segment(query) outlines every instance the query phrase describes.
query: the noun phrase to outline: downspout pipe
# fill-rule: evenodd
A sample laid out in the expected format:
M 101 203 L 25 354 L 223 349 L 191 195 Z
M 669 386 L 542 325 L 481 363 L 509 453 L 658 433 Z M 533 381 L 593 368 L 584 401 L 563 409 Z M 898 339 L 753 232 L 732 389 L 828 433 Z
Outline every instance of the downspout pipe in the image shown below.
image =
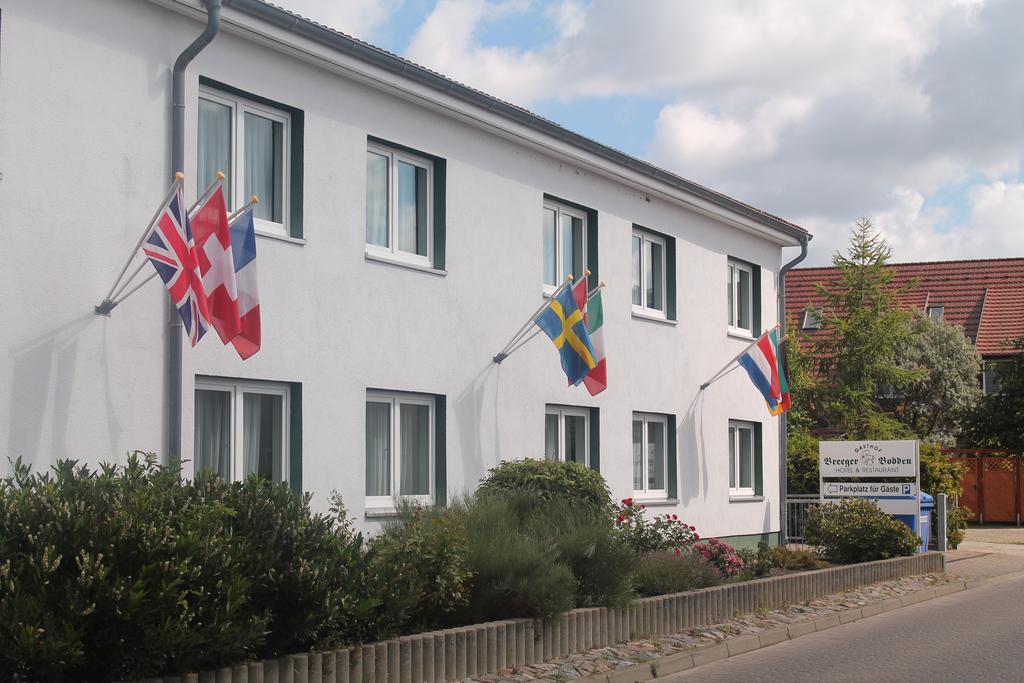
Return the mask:
M 779 464 L 780 508 L 779 512 L 780 520 L 780 544 L 784 546 L 788 543 L 787 532 L 787 522 L 788 506 L 787 502 L 788 490 L 788 444 L 787 440 L 788 414 L 782 413 L 779 427 Z M 787 323 L 786 312 L 785 279 L 787 273 L 806 258 L 808 250 L 808 242 L 812 238 L 808 235 L 800 239 L 800 254 L 791 261 L 781 267 L 778 277 L 778 302 L 780 337 L 785 338 Z
M 207 10 L 207 21 L 205 29 L 175 60 L 172 73 L 171 155 L 171 175 L 184 170 L 185 162 L 185 71 L 192 60 L 212 41 L 220 30 L 221 0 L 204 0 Z M 166 347 L 167 394 L 166 398 L 168 435 L 168 462 L 175 465 L 181 461 L 182 421 L 182 321 L 173 301 L 168 300 L 168 339 Z

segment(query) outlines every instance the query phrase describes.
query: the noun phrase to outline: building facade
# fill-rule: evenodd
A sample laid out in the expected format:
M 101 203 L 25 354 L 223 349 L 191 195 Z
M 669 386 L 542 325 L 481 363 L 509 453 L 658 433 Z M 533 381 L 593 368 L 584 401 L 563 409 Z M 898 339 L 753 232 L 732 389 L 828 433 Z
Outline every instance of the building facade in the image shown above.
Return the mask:
M 337 491 L 360 527 L 371 531 L 390 513 L 396 494 L 439 505 L 469 490 L 501 459 L 552 457 L 581 461 L 602 472 L 616 497 L 634 496 L 659 513 L 676 513 L 707 535 L 772 539 L 779 532 L 779 426 L 743 373 L 732 373 L 702 393 L 698 386 L 777 320 L 782 249 L 810 239 L 800 228 L 607 148 L 395 57 L 256 0 L 237 0 L 224 8 L 220 32 L 186 70 L 185 149 L 186 198 L 192 200 L 219 169 L 233 208 L 256 193 L 263 348 L 246 362 L 213 334 L 183 355 L 182 453 L 186 475 L 203 465 L 236 479 L 254 471 L 312 492 L 318 509 Z M 4 325 L 0 327 L 0 459 L 20 457 L 42 470 L 59 458 L 120 462 L 131 449 L 167 453 L 167 292 L 154 281 L 103 317 L 94 312 L 169 184 L 170 65 L 202 29 L 207 14 L 199 0 L 16 0 L 2 3 L 0 42 L 0 223 L 7 228 L 0 275 Z M 609 388 L 595 397 L 567 385 L 554 347 L 541 335 L 498 365 L 492 358 L 563 277 L 586 269 L 603 289 Z
M 912 288 L 898 295 L 901 307 L 962 328 L 966 336 L 977 348 L 983 362 L 980 379 L 984 393 L 999 393 L 996 366 L 1019 352 L 1010 343 L 1024 336 L 1024 258 L 1001 258 L 972 260 L 902 263 L 891 264 L 893 288 L 901 290 L 916 281 Z M 811 340 L 819 333 L 823 301 L 818 291 L 818 284 L 829 287 L 838 281 L 837 270 L 831 267 L 795 268 L 787 278 L 787 317 L 791 325 L 798 327 Z

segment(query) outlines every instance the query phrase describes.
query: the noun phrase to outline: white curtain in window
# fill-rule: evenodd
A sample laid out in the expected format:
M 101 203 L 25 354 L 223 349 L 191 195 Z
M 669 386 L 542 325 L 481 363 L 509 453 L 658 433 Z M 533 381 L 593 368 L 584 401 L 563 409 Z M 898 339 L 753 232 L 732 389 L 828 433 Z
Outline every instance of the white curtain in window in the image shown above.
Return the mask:
M 245 196 L 257 195 L 261 202 L 254 207 L 254 215 L 259 218 L 282 223 L 281 208 L 281 182 L 282 178 L 281 151 L 281 124 L 270 119 L 247 112 L 244 119 L 245 142 L 244 153 Z
M 558 284 L 557 261 L 556 213 L 553 209 L 545 208 L 543 223 L 543 261 L 544 283 L 553 286 Z
M 222 171 L 226 175 L 223 184 L 226 199 L 231 206 L 231 190 L 232 168 L 231 157 L 232 139 L 232 110 L 229 106 L 200 97 L 198 111 L 198 148 L 197 193 L 201 193 L 214 178 L 217 171 Z
M 195 467 L 196 471 L 211 470 L 226 479 L 230 479 L 231 437 L 231 393 L 223 391 L 216 391 L 197 389 L 195 393 L 195 437 L 194 441 Z
M 643 422 L 640 420 L 633 420 L 633 474 L 634 490 L 640 491 L 644 489 L 644 457 L 643 434 Z
M 559 460 L 559 416 L 556 414 L 545 414 L 545 442 L 544 451 L 545 459 L 550 460 Z
M 246 393 L 243 400 L 243 475 L 247 476 L 254 473 L 259 473 L 261 442 L 262 416 L 260 396 L 255 394 Z
M 586 455 L 585 451 L 586 443 L 586 420 L 583 416 L 571 415 L 564 416 L 565 426 L 565 444 L 566 452 L 565 456 L 566 460 L 582 464 L 586 464 Z
M 385 247 L 389 246 L 388 225 L 388 157 L 372 152 L 367 152 L 366 208 L 366 243 Z
M 429 442 L 430 428 L 430 410 L 428 406 L 415 404 L 400 404 L 400 438 L 401 442 L 400 473 L 400 495 L 429 495 L 429 462 L 430 446 Z
M 648 490 L 665 491 L 665 454 L 666 450 L 665 425 L 661 422 L 652 421 L 647 423 L 648 435 Z
M 375 402 L 368 401 L 366 405 L 366 496 L 391 496 L 390 478 L 391 466 L 390 444 L 391 434 L 391 407 L 389 403 Z
M 642 305 L 642 265 L 641 258 L 642 238 L 638 236 L 632 236 L 632 251 L 631 255 L 632 261 L 632 303 L 638 306 Z
M 427 170 L 399 160 L 397 164 L 398 178 L 398 250 L 423 256 L 427 255 L 427 172 Z

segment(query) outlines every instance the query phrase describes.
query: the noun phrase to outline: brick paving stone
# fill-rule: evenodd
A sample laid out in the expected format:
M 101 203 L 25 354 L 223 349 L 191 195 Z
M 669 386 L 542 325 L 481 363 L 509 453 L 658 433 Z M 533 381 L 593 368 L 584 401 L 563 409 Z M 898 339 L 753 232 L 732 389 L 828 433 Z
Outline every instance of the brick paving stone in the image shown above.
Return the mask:
M 524 682 L 553 683 L 618 670 L 677 653 L 691 652 L 698 653 L 703 649 L 724 643 L 736 636 L 748 638 L 771 629 L 808 622 L 813 631 L 813 620 L 824 618 L 823 625 L 836 619 L 833 615 L 846 609 L 859 609 L 923 592 L 955 581 L 959 577 L 938 575 L 920 575 L 879 583 L 793 605 L 786 609 L 763 610 L 729 619 L 717 624 L 689 629 L 684 632 L 612 645 L 542 663 L 503 669 L 499 672 L 464 680 L 479 683 Z M 864 613 L 878 613 L 869 608 Z

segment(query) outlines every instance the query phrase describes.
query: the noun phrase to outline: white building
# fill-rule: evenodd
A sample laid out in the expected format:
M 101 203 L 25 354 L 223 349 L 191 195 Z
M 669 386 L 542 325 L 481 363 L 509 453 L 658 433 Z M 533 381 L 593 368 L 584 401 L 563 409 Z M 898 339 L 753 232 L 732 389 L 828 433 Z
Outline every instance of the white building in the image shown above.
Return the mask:
M 245 363 L 212 332 L 196 347 L 183 349 L 182 451 L 188 474 L 198 459 L 236 478 L 254 469 L 312 492 L 319 509 L 336 490 L 361 526 L 372 530 L 400 491 L 438 504 L 468 490 L 499 460 L 548 456 L 580 460 L 601 471 L 616 497 L 634 496 L 659 513 L 676 513 L 709 536 L 776 537 L 780 521 L 779 426 L 743 372 L 734 372 L 702 393 L 698 386 L 777 320 L 781 250 L 810 239 L 802 229 L 390 55 L 257 0 L 234 0 L 223 9 L 221 30 L 185 73 L 185 196 L 192 200 L 216 168 L 226 171 L 235 207 L 253 192 L 261 194 L 258 250 L 263 326 L 263 349 Z M 5 236 L 0 252 L 0 459 L 22 457 L 41 470 L 63 456 L 90 462 L 120 461 L 134 448 L 168 454 L 167 347 L 167 292 L 154 280 L 105 317 L 94 312 L 170 182 L 171 65 L 203 28 L 207 15 L 200 0 L 5 0 L 0 11 L 0 222 Z M 609 389 L 595 397 L 567 385 L 554 346 L 542 335 L 499 365 L 491 359 L 541 302 L 548 285 L 586 267 L 603 282 Z

